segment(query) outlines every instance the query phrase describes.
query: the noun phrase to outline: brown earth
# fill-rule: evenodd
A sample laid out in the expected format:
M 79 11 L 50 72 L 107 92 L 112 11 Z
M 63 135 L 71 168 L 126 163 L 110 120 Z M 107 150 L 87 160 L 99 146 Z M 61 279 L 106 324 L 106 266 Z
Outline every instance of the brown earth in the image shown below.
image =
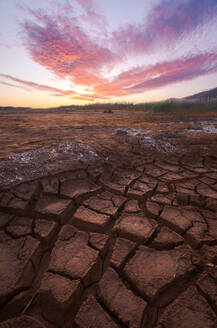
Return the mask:
M 55 173 L 3 189 L 0 195 L 0 328 L 12 327 L 45 328 L 127 327 L 132 328 L 213 328 L 217 327 L 217 176 L 216 134 L 200 135 L 200 142 L 195 142 L 199 137 L 188 134 L 188 148 L 165 152 L 152 148 L 144 149 L 140 136 L 132 137 L 126 136 L 115 139 L 118 147 L 105 147 L 107 154 L 92 161 L 79 161 L 68 171 Z

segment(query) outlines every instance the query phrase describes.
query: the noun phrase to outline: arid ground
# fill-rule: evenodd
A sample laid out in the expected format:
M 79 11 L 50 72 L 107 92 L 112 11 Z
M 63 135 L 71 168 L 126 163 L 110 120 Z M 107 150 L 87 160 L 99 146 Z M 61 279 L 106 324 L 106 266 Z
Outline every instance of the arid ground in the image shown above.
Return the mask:
M 0 328 L 61 328 L 120 328 L 217 328 L 217 113 L 197 112 L 190 113 L 152 114 L 141 111 L 114 111 L 108 114 L 101 111 L 45 111 L 40 110 L 32 112 L 0 112 L 0 181 L 1 185 L 0 198 Z

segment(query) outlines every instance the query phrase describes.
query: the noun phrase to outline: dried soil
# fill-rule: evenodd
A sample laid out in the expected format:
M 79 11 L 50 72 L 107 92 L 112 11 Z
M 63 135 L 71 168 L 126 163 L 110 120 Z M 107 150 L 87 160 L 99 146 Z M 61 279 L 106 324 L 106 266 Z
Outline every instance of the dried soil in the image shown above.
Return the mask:
M 30 172 L 21 183 L 2 184 L 0 198 L 0 328 L 11 327 L 46 328 L 126 327 L 133 328 L 183 328 L 202 327 L 213 328 L 217 326 L 217 179 L 216 134 L 203 132 L 181 136 L 181 132 L 175 128 L 182 124 L 184 131 L 194 118 L 183 116 L 182 120 L 178 116 L 156 117 L 146 117 L 146 124 L 155 124 L 159 127 L 164 123 L 162 130 L 149 132 L 149 140 L 155 140 L 154 145 L 144 144 L 147 137 L 146 131 L 132 122 L 132 127 L 124 126 L 112 128 L 106 138 L 97 140 L 96 135 L 88 141 L 92 142 L 98 157 L 70 163 L 71 168 L 50 172 L 33 180 Z M 195 116 L 195 123 L 199 127 L 203 119 Z M 206 119 L 213 123 L 216 116 L 209 114 Z M 113 114 L 108 117 L 98 111 L 95 115 L 103 115 L 108 122 Z M 158 140 L 164 143 L 164 148 L 156 146 Z M 169 119 L 172 126 L 169 132 L 168 126 Z M 165 146 L 165 141 L 174 147 Z M 109 145 L 109 139 L 113 135 L 113 140 Z

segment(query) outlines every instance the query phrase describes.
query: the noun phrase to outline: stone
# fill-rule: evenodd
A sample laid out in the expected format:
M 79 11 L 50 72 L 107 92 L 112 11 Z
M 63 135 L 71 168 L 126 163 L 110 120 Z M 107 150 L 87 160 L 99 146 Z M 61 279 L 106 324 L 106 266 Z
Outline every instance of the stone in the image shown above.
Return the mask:
M 114 228 L 113 227 L 113 231 L 117 233 L 119 237 L 126 238 L 131 240 L 135 242 L 143 243 L 149 240 L 150 238 L 153 234 L 156 228 L 156 223 L 150 219 L 149 219 L 141 214 L 123 214 L 117 222 Z
M 87 208 L 83 206 L 80 206 L 75 213 L 71 222 L 79 228 L 85 229 L 91 231 L 100 232 L 104 232 L 107 228 L 110 222 L 110 216 L 103 214 L 98 213 Z
M 126 325 L 130 328 L 140 328 L 142 323 L 143 313 L 147 307 L 147 303 L 142 299 L 135 295 L 131 290 L 127 289 L 123 282 L 121 280 L 116 272 L 112 268 L 108 268 L 100 281 L 99 285 L 98 294 L 101 299 L 108 309 L 117 317 L 119 321 Z
M 173 327 L 180 328 L 213 328 L 217 326 L 217 322 L 216 317 L 213 311 L 209 306 L 204 298 L 199 294 L 194 286 L 189 288 L 182 294 L 171 304 L 167 308 L 164 312 L 158 323 L 157 328 L 175 328 Z
M 151 301 L 155 300 L 159 295 L 173 283 L 177 282 L 187 277 L 194 269 L 194 268 L 191 262 L 191 251 L 187 248 L 181 246 L 173 250 L 161 251 L 149 248 L 144 246 L 140 246 L 133 257 L 126 265 L 124 269 L 124 275 L 133 285 L 143 297 L 147 298 Z

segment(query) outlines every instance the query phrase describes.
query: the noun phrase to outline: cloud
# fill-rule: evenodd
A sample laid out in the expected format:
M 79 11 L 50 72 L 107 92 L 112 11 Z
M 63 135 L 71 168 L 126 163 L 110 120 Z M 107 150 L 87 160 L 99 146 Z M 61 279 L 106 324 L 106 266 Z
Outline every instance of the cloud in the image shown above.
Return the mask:
M 3 48 L 4 50 L 4 48 L 9 50 L 13 48 L 9 45 L 4 43 L 0 43 L 0 48 Z
M 71 76 L 74 82 L 83 85 L 94 85 L 104 80 L 100 76 L 99 71 L 103 66 L 114 64 L 118 57 L 112 51 L 105 47 L 98 45 L 96 41 L 91 39 L 89 35 L 84 32 L 76 23 L 78 22 L 72 22 L 66 17 L 59 17 L 55 20 L 41 15 L 41 20 L 43 21 L 43 25 L 36 22 L 26 21 L 24 25 L 24 29 L 27 39 L 26 45 L 29 52 L 34 61 L 45 67 L 60 77 Z
M 217 72 L 217 51 L 212 53 L 202 54 L 179 59 L 173 61 L 160 63 L 146 67 L 142 66 L 134 68 L 118 75 L 112 82 L 96 86 L 95 90 L 103 95 L 112 96 L 121 96 L 139 93 L 155 89 L 175 83 L 189 80 L 210 73 Z
M 83 15 L 80 16 L 80 19 L 86 23 L 90 24 L 89 25 L 94 27 L 100 29 L 101 33 L 107 34 L 107 23 L 106 16 L 102 14 L 102 13 L 99 8 L 93 0 L 75 0 L 75 1 L 80 8 L 82 8 L 83 12 Z
M 27 91 L 38 90 L 48 92 L 50 92 L 51 95 L 56 97 L 67 96 L 74 99 L 79 100 L 84 100 L 93 101 L 96 99 L 104 99 L 106 98 L 99 94 L 91 94 L 85 93 L 81 94 L 72 90 L 64 90 L 52 87 L 47 85 L 35 83 L 35 82 L 23 80 L 13 76 L 5 74 L 0 74 L 0 77 L 6 79 L 6 81 L 0 81 L 0 84 L 5 85 L 11 87 L 19 88 Z M 11 81 L 15 82 L 18 84 L 13 84 L 8 82 L 8 80 Z
M 159 4 L 152 8 L 147 18 L 147 22 L 140 23 L 136 25 L 131 25 L 123 26 L 118 30 L 113 32 L 113 42 L 124 52 L 127 50 L 133 51 L 137 53 L 143 53 L 147 51 L 151 51 L 156 47 L 158 48 L 163 45 L 174 45 L 174 43 L 187 36 L 198 28 L 209 22 L 213 18 L 217 18 L 217 1 L 213 0 L 178 0 L 174 1 L 168 0 L 162 0 Z
M 217 72 L 217 53 L 204 54 L 198 55 L 182 59 L 174 60 L 176 61 L 158 64 L 145 71 L 144 74 L 149 77 L 141 82 L 129 87 L 129 91 L 132 91 L 136 93 L 158 88 L 164 86 L 174 83 L 178 82 L 187 81 L 206 74 Z
M 4 81 L 0 81 L 0 84 L 11 87 L 13 87 L 28 91 L 32 91 L 30 89 L 26 88 L 23 86 L 21 86 L 10 83 Z
M 0 77 L 4 78 L 7 80 L 9 80 L 18 83 L 18 85 L 16 85 L 6 82 L 1 81 L 1 84 L 3 84 L 14 87 L 18 87 L 27 90 L 26 87 L 28 87 L 28 91 L 31 91 L 31 89 L 43 91 L 50 92 L 54 95 L 63 96 L 75 95 L 78 94 L 74 91 L 70 90 L 63 90 L 49 86 L 41 84 L 40 84 L 30 81 L 23 80 L 10 75 L 4 74 L 0 74 Z
M 12 47 L 8 44 L 5 42 L 4 38 L 2 33 L 0 31 L 0 48 L 2 48 L 11 49 Z
M 77 17 L 71 1 L 62 2 L 61 7 L 54 1 L 61 14 L 49 14 L 42 10 L 27 9 L 31 17 L 23 23 L 26 48 L 33 60 L 61 78 L 70 78 L 75 84 L 87 87 L 92 93 L 77 94 L 69 90 L 61 90 L 12 77 L 8 78 L 22 85 L 49 92 L 56 96 L 72 96 L 76 99 L 83 100 L 104 99 L 114 96 L 124 96 L 159 88 L 173 83 L 190 80 L 196 77 L 217 71 L 217 56 L 215 50 L 204 53 L 187 54 L 183 57 L 161 62 L 159 55 L 159 62 L 154 65 L 142 65 L 135 67 L 128 67 L 117 76 L 106 78 L 103 72 L 109 72 L 123 62 L 128 55 L 141 55 L 154 54 L 162 51 L 162 45 L 172 47 L 181 40 L 187 38 L 189 34 L 204 26 L 211 20 L 217 18 L 217 0 L 180 0 L 174 1 L 168 0 L 160 1 L 151 9 L 146 21 L 135 25 L 120 26 L 116 31 L 111 32 L 109 36 L 103 32 L 102 25 L 104 17 L 98 8 L 92 0 L 74 0 L 84 13 Z M 99 32 L 94 35 L 87 31 L 82 23 L 84 19 Z

